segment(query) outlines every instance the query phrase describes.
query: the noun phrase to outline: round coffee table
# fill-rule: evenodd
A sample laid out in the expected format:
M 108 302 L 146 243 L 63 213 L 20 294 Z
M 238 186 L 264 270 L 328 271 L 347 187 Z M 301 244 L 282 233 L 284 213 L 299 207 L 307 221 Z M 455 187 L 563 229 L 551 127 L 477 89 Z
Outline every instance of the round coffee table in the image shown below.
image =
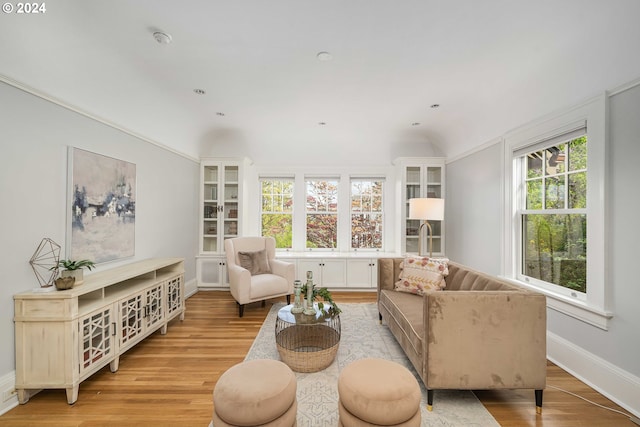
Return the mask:
M 322 312 L 315 303 L 316 315 L 306 315 L 302 313 L 291 313 L 292 304 L 279 309 L 275 327 L 275 338 L 278 351 L 282 361 L 295 371 L 300 372 L 315 372 L 325 369 L 333 362 L 339 346 L 341 331 L 341 326 L 339 314 L 330 315 L 327 311 L 330 304 L 325 304 Z

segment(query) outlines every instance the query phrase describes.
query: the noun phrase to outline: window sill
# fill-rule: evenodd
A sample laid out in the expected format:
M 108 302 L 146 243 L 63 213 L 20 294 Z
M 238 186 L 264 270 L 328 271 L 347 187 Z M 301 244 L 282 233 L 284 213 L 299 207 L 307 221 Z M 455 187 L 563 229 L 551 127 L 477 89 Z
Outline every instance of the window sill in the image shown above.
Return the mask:
M 604 330 L 608 330 L 608 321 L 613 317 L 613 313 L 591 306 L 586 302 L 578 300 L 556 293 L 530 285 L 525 282 L 516 280 L 501 275 L 501 279 L 508 281 L 522 287 L 539 292 L 547 296 L 547 307 L 559 312 L 567 315 Z

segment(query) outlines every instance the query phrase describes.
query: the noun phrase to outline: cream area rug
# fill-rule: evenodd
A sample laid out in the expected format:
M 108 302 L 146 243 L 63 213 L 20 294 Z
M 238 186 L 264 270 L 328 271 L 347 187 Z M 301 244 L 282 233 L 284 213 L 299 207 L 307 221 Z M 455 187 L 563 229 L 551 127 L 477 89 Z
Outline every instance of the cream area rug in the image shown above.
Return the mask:
M 386 325 L 379 324 L 377 306 L 373 303 L 340 303 L 342 333 L 339 349 L 335 360 L 327 369 L 314 373 L 296 373 L 298 409 L 297 423 L 299 427 L 316 426 L 331 427 L 338 426 L 338 401 L 337 382 L 340 371 L 351 362 L 362 358 L 373 357 L 387 359 L 401 364 L 413 373 L 421 387 L 422 395 L 422 426 L 443 426 L 494 427 L 499 425 L 471 391 L 445 390 L 435 390 L 433 412 L 426 411 L 426 390 L 419 377 Z M 274 334 L 277 312 L 285 303 L 277 303 L 271 309 L 245 360 L 260 359 L 280 359 L 276 346 Z

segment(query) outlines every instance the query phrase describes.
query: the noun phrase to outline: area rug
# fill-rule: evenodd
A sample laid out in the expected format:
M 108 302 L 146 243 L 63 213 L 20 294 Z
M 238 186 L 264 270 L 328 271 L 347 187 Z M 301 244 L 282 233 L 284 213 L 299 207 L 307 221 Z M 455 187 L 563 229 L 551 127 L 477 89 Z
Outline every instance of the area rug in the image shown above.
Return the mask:
M 335 360 L 327 369 L 314 373 L 296 373 L 298 409 L 297 423 L 299 427 L 316 426 L 330 427 L 338 426 L 338 401 L 337 382 L 340 371 L 347 365 L 356 360 L 368 357 L 376 357 L 394 361 L 406 367 L 413 373 L 421 387 L 422 395 L 422 426 L 455 426 L 494 427 L 499 425 L 471 391 L 445 390 L 435 390 L 433 412 L 426 411 L 426 401 L 427 393 L 417 373 L 405 355 L 386 325 L 379 325 L 376 303 L 345 303 L 340 305 L 342 334 L 339 349 Z M 262 359 L 280 359 L 275 343 L 274 335 L 277 312 L 285 303 L 276 303 L 271 309 L 245 360 Z

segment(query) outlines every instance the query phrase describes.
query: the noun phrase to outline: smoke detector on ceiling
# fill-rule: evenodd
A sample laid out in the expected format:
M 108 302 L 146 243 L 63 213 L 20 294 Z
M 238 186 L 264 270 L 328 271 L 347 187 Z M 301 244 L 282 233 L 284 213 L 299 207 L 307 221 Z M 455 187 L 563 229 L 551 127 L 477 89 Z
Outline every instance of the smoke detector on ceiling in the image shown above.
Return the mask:
M 170 44 L 172 40 L 172 38 L 170 35 L 160 31 L 157 31 L 153 33 L 153 35 L 156 41 L 161 44 Z

